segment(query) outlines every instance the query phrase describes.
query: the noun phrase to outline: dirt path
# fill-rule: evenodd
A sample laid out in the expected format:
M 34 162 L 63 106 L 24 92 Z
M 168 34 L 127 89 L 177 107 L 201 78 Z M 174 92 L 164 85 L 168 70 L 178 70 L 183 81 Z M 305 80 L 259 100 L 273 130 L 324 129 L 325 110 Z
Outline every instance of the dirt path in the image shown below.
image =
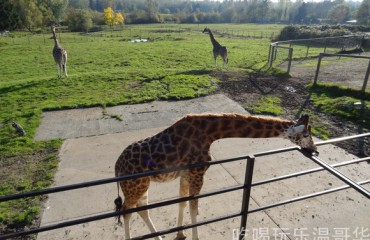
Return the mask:
M 349 87 L 360 90 L 362 89 L 367 69 L 369 65 L 369 59 L 362 59 L 346 57 L 324 57 L 321 62 L 319 75 L 318 78 L 318 82 L 324 82 L 333 83 Z M 304 60 L 292 61 L 291 69 L 290 74 L 294 77 L 313 80 L 317 69 L 318 58 Z M 278 65 L 282 69 L 286 70 L 288 66 L 288 61 Z M 370 53 L 362 53 L 360 56 L 370 57 Z M 370 82 L 367 85 L 367 91 L 370 91 Z

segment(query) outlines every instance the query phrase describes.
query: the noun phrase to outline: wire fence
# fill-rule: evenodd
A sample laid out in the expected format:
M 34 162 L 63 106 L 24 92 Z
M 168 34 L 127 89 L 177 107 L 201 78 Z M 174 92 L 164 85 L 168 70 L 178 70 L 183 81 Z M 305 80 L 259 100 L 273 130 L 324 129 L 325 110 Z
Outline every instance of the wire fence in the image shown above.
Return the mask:
M 196 25 L 190 27 L 182 26 L 177 24 L 173 25 L 160 24 L 160 25 L 146 27 L 145 25 L 141 26 L 119 26 L 112 28 L 102 27 L 99 31 L 91 32 L 70 33 L 66 34 L 62 29 L 57 29 L 57 37 L 62 44 L 67 42 L 72 43 L 86 42 L 104 41 L 104 39 L 117 38 L 123 41 L 134 41 L 139 39 L 152 40 L 170 40 L 185 35 L 197 33 L 201 33 L 204 26 Z M 0 41 L 8 42 L 14 44 L 44 44 L 52 41 L 52 36 L 49 29 L 44 29 L 35 34 L 27 32 L 17 32 L 16 34 L 9 32 L 0 35 Z M 263 31 L 252 29 L 240 30 L 236 29 L 219 27 L 213 31 L 215 35 L 231 38 L 252 39 L 266 39 L 273 40 L 277 33 L 273 31 Z
M 240 211 L 222 216 L 183 226 L 176 227 L 134 238 L 132 239 L 146 239 L 195 227 L 222 221 L 232 218 L 240 217 L 239 240 L 244 239 L 249 214 L 265 210 L 319 196 L 351 188 L 370 200 L 370 192 L 362 186 L 370 183 L 370 179 L 366 179 L 362 181 L 356 182 L 336 169 L 338 167 L 351 165 L 366 161 L 370 161 L 370 157 L 366 157 L 330 165 L 325 162 L 318 157 L 297 146 L 273 150 L 256 153 L 252 155 L 243 156 L 227 159 L 217 160 L 210 162 L 197 164 L 189 166 L 170 168 L 124 176 L 74 184 L 30 192 L 16 194 L 5 196 L 0 196 L 0 202 L 2 202 L 35 196 L 49 194 L 105 184 L 111 183 L 158 174 L 195 168 L 244 160 L 247 162 L 246 167 L 244 182 L 243 184 L 233 186 L 189 197 L 166 200 L 145 206 L 130 209 L 119 212 L 109 212 L 88 217 L 84 217 L 74 220 L 61 222 L 56 224 L 52 224 L 33 229 L 0 235 L 0 239 L 5 239 L 33 234 L 43 232 L 89 222 L 115 217 L 121 215 L 164 206 L 194 199 L 205 198 L 216 195 L 239 190 L 243 190 L 243 195 Z M 277 202 L 265 206 L 249 209 L 249 204 L 251 188 L 257 186 L 322 171 L 324 170 L 341 180 L 345 185 Z M 253 182 L 253 177 L 254 165 L 256 158 L 290 151 L 298 151 L 321 167 L 310 169 L 290 174 L 280 176 L 259 181 Z M 315 144 L 318 146 L 354 139 L 358 139 L 363 142 L 363 138 L 370 137 L 370 133 L 366 133 L 357 135 L 318 142 Z

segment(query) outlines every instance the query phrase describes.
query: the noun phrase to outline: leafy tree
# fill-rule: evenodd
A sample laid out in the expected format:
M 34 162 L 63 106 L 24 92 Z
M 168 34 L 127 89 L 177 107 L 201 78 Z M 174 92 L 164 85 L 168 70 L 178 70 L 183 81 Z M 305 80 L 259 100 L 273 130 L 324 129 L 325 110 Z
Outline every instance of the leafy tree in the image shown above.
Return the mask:
M 69 6 L 74 8 L 77 9 L 86 9 L 90 7 L 92 10 L 94 6 L 94 1 L 90 0 L 91 1 L 81 0 L 69 0 Z
M 115 14 L 112 8 L 111 7 L 107 7 L 109 8 L 104 9 L 104 22 L 111 27 L 113 27 L 113 25 L 123 24 L 124 22 L 124 18 L 122 14 L 120 13 Z
M 152 0 L 146 0 L 147 8 L 147 12 L 149 19 L 150 22 L 159 22 L 158 13 L 156 2 L 155 2 Z
M 17 29 L 15 28 L 19 25 L 20 19 L 18 13 L 15 6 L 12 1 L 8 0 L 4 0 L 0 6 L 0 31 L 10 30 Z
M 114 12 L 112 8 L 111 7 L 107 7 L 109 8 L 104 9 L 104 19 L 105 23 L 111 27 L 114 25 Z
M 363 0 L 361 4 L 358 9 L 357 14 L 357 19 L 358 23 L 365 25 L 370 25 L 370 0 Z
M 307 11 L 307 5 L 304 1 L 298 8 L 298 10 L 294 19 L 294 22 L 299 23 L 306 23 Z
M 30 31 L 32 31 L 33 26 L 34 27 L 40 26 L 43 22 L 43 17 L 42 13 L 34 1 L 26 0 L 14 0 L 15 6 L 17 11 L 19 15 L 20 21 L 21 26 L 24 27 Z
M 65 14 L 69 1 L 70 0 L 48 0 L 49 4 L 48 5 L 51 10 L 52 11 L 55 18 L 58 23 L 60 23 L 62 20 Z
M 234 23 L 238 23 L 239 21 L 237 12 L 234 5 L 232 4 L 223 11 L 222 11 L 221 15 L 223 19 L 223 21 L 228 22 Z
M 124 22 L 124 18 L 122 14 L 121 13 L 117 13 L 115 16 L 114 20 L 114 24 L 118 25 L 119 24 L 123 24 Z
M 87 32 L 92 26 L 93 25 L 92 18 L 90 11 L 85 9 L 77 9 L 71 8 L 68 10 L 67 17 L 66 21 L 67 19 L 68 26 L 71 31 L 85 31 Z
M 38 7 L 42 14 L 43 18 L 43 25 L 45 26 L 49 26 L 54 23 L 59 22 L 56 17 L 55 17 L 51 7 L 50 8 L 51 2 L 50 0 L 37 0 L 37 3 Z
M 334 23 L 342 23 L 347 20 L 349 19 L 349 15 L 350 11 L 348 6 L 345 4 L 338 4 L 331 8 L 328 12 L 328 18 Z

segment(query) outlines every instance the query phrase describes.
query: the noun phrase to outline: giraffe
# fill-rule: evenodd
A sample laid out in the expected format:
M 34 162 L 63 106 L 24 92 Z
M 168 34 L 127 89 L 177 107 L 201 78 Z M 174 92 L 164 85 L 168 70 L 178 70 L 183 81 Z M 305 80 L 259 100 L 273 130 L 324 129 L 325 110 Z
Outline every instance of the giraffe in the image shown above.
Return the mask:
M 203 33 L 208 33 L 210 37 L 213 46 L 213 50 L 214 62 L 216 68 L 217 66 L 217 62 L 216 60 L 218 56 L 221 56 L 223 60 L 223 66 L 225 66 L 228 62 L 228 52 L 226 47 L 219 44 L 215 39 L 213 35 L 211 30 L 207 27 L 203 30 Z
M 268 117 L 263 117 L 235 114 L 189 114 L 180 119 L 171 126 L 155 135 L 129 145 L 120 155 L 115 165 L 115 177 L 148 171 L 180 166 L 185 166 L 198 163 L 211 161 L 211 156 L 209 152 L 211 144 L 217 139 L 226 138 L 262 138 L 279 137 L 286 138 L 298 145 L 313 152 L 318 152 L 311 136 L 311 129 L 308 115 L 303 115 L 297 122 Z M 208 166 L 199 168 L 161 174 L 129 180 L 125 180 L 117 183 L 118 197 L 115 201 L 117 211 L 148 205 L 148 189 L 151 181 L 162 182 L 169 181 L 180 177 L 180 198 L 199 194 L 203 184 L 203 178 Z M 197 223 L 198 200 L 190 200 L 190 215 L 192 224 Z M 149 214 L 149 210 L 138 212 L 152 233 L 156 231 Z M 125 238 L 130 239 L 130 221 L 131 214 L 125 214 L 124 218 L 125 230 Z M 182 226 L 183 222 L 184 210 L 186 203 L 182 202 L 179 206 L 177 225 Z M 192 228 L 192 240 L 198 240 L 197 228 Z M 176 239 L 185 239 L 184 231 L 178 231 Z M 122 205 L 122 199 L 119 195 L 119 184 L 125 197 Z M 160 236 L 155 238 L 159 240 L 163 240 Z
M 65 75 L 68 79 L 67 68 L 66 70 L 67 57 L 67 53 L 65 49 L 60 45 L 58 40 L 56 36 L 55 30 L 55 26 L 53 25 L 52 24 L 51 28 L 53 36 L 54 42 L 54 47 L 52 52 L 53 54 L 54 59 L 58 68 L 58 77 L 61 78 L 62 72 L 62 68 L 63 70 Z

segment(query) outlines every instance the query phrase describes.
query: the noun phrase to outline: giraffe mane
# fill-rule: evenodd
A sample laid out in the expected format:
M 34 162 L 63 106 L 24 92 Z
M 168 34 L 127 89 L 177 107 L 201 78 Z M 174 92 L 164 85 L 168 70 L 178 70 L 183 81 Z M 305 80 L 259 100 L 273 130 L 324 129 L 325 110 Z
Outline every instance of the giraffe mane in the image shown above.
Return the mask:
M 229 118 L 249 119 L 248 120 L 254 119 L 259 120 L 270 121 L 278 123 L 284 123 L 288 122 L 291 123 L 295 123 L 292 121 L 275 117 L 267 116 L 258 116 L 246 115 L 235 113 L 203 113 L 199 114 L 188 114 L 178 120 L 177 122 L 191 118 L 198 117 L 210 117 Z

